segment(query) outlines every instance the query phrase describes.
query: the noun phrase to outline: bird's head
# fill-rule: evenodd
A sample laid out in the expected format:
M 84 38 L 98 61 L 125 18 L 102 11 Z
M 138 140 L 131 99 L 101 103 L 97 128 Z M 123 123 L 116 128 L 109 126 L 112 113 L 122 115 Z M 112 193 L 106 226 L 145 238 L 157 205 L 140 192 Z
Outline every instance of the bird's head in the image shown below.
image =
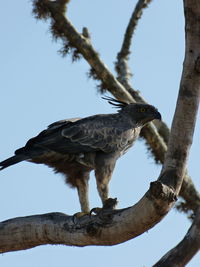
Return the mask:
M 155 119 L 161 120 L 161 115 L 155 107 L 151 105 L 140 103 L 132 103 L 130 104 L 129 104 L 121 110 L 121 112 L 128 114 L 131 118 L 137 125 L 142 126 L 151 121 Z
M 155 107 L 151 105 L 142 103 L 131 103 L 129 104 L 109 97 L 103 98 L 107 100 L 108 100 L 109 103 L 120 109 L 119 112 L 122 113 L 127 114 L 132 121 L 139 126 L 142 126 L 151 121 L 155 119 L 161 120 L 161 115 Z

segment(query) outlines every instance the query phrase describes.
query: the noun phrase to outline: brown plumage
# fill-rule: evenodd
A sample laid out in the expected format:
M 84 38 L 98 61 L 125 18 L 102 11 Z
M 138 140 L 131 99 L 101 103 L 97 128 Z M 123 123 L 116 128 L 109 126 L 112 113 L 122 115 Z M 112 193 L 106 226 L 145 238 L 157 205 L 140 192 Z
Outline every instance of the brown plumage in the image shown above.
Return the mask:
M 25 146 L 15 151 L 15 155 L 7 160 L 0 162 L 1 170 L 9 166 L 25 160 L 36 163 L 42 163 L 51 167 L 57 172 L 65 175 L 67 183 L 73 187 L 77 187 L 82 212 L 89 212 L 88 189 L 88 181 L 90 172 L 94 169 L 96 178 L 98 192 L 103 204 L 108 198 L 108 185 L 112 175 L 117 159 L 127 151 L 133 144 L 138 137 L 141 129 L 146 123 L 155 119 L 161 119 L 161 116 L 155 107 L 146 104 L 134 103 L 129 104 L 110 98 L 104 98 L 119 109 L 118 113 L 110 114 L 101 114 L 88 117 L 82 119 L 78 118 L 59 121 L 52 124 L 37 136 L 29 140 Z

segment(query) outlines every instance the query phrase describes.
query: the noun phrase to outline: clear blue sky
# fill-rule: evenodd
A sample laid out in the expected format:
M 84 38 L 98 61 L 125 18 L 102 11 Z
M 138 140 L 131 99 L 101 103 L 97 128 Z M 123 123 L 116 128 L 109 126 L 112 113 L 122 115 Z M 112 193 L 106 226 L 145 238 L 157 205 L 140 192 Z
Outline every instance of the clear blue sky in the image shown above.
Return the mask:
M 61 48 L 60 43 L 52 42 L 52 38 L 49 32 L 49 24 L 35 20 L 31 14 L 31 1 L 3 1 L 1 5 L 0 28 L 1 35 L 0 52 L 0 71 L 1 75 L 0 84 L 1 91 L 0 106 L 1 121 L 0 154 L 0 161 L 12 155 L 14 150 L 24 145 L 27 140 L 37 134 L 49 124 L 60 119 L 82 116 L 83 117 L 99 113 L 109 113 L 114 111 L 110 105 L 104 101 L 96 91 L 95 82 L 87 78 L 88 64 L 83 60 L 72 65 L 70 57 L 63 58 L 56 52 Z M 144 98 L 159 109 L 164 120 L 170 126 L 174 111 L 182 68 L 184 52 L 184 23 L 182 1 L 166 0 L 161 1 L 155 0 L 145 12 L 134 37 L 130 65 L 134 75 L 132 81 L 134 87 L 141 91 Z M 173 209 L 162 222 L 146 233 L 125 243 L 111 247 L 87 247 L 81 248 L 62 246 L 43 246 L 24 251 L 8 253 L 0 255 L 0 266 L 5 267 L 34 267 L 72 266 L 102 267 L 113 266 L 117 267 L 126 266 L 148 267 L 154 263 L 165 253 L 179 242 L 188 230 L 190 223 L 186 216 Z M 55 174 L 46 167 L 24 162 L 7 169 L 0 173 L 0 199 L 1 205 L 0 220 L 16 217 L 57 211 L 72 214 L 80 210 L 76 191 L 66 186 L 61 176 Z M 80 32 L 84 26 L 89 28 L 94 46 L 110 69 L 114 71 L 113 63 L 120 48 L 125 28 L 128 22 L 136 1 L 126 0 L 92 0 L 72 0 L 68 9 L 68 16 Z M 156 166 L 147 151 L 143 141 L 138 141 L 134 147 L 123 157 L 118 162 L 110 186 L 111 197 L 118 197 L 120 208 L 130 206 L 140 199 L 149 187 L 149 183 L 158 177 L 160 170 L 160 166 Z M 200 190 L 199 169 L 199 159 L 200 149 L 198 137 L 200 133 L 200 121 L 198 120 L 188 168 L 196 186 Z M 90 197 L 91 207 L 99 206 L 100 202 L 96 189 L 95 180 L 92 174 L 90 186 Z M 199 254 L 187 266 L 192 267 L 198 267 L 200 260 Z

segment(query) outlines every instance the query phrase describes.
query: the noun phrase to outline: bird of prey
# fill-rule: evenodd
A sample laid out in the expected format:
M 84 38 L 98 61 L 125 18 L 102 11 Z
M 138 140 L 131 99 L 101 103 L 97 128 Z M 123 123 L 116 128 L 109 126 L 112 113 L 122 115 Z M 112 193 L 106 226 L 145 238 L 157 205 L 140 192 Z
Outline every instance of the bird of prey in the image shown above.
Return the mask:
M 109 197 L 109 189 L 108 185 L 112 175 L 117 159 L 125 153 L 134 143 L 138 137 L 141 129 L 145 124 L 155 119 L 161 119 L 161 115 L 155 107 L 151 105 L 140 103 L 132 103 L 128 104 L 109 97 L 105 98 L 111 104 L 118 108 L 118 112 L 111 114 L 102 114 L 91 116 L 85 118 L 69 119 L 58 121 L 48 126 L 48 128 L 40 133 L 35 137 L 30 139 L 25 146 L 15 151 L 15 155 L 1 162 L 0 161 L 1 170 L 22 161 L 27 161 L 47 165 L 55 170 L 55 172 L 64 174 L 66 179 L 66 183 L 73 187 L 77 188 L 80 203 L 82 212 L 87 213 L 90 211 L 88 197 L 88 183 L 90 172 L 94 169 L 97 185 L 97 189 L 104 206 Z

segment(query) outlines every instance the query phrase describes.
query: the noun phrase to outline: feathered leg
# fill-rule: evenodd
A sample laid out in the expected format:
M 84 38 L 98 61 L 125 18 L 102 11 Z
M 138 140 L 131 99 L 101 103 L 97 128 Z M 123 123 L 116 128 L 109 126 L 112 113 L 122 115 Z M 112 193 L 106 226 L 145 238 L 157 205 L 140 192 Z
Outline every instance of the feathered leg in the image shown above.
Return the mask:
M 76 184 L 77 189 L 79 198 L 79 200 L 81 207 L 81 211 L 85 213 L 89 213 L 90 209 L 89 206 L 88 193 L 88 189 L 89 185 L 88 187 L 89 174 L 84 174 L 82 178 L 81 179 L 77 179 Z
M 97 185 L 97 189 L 103 205 L 105 202 L 109 197 L 109 183 L 112 176 L 112 172 L 109 172 L 102 174 L 102 172 L 95 171 L 96 181 Z
M 98 192 L 103 204 L 104 205 L 106 201 L 109 197 L 109 184 L 115 165 L 117 157 L 114 155 L 105 156 L 105 153 L 102 157 L 101 153 L 100 155 L 97 159 L 96 163 L 95 174 L 96 179 L 97 187 Z

